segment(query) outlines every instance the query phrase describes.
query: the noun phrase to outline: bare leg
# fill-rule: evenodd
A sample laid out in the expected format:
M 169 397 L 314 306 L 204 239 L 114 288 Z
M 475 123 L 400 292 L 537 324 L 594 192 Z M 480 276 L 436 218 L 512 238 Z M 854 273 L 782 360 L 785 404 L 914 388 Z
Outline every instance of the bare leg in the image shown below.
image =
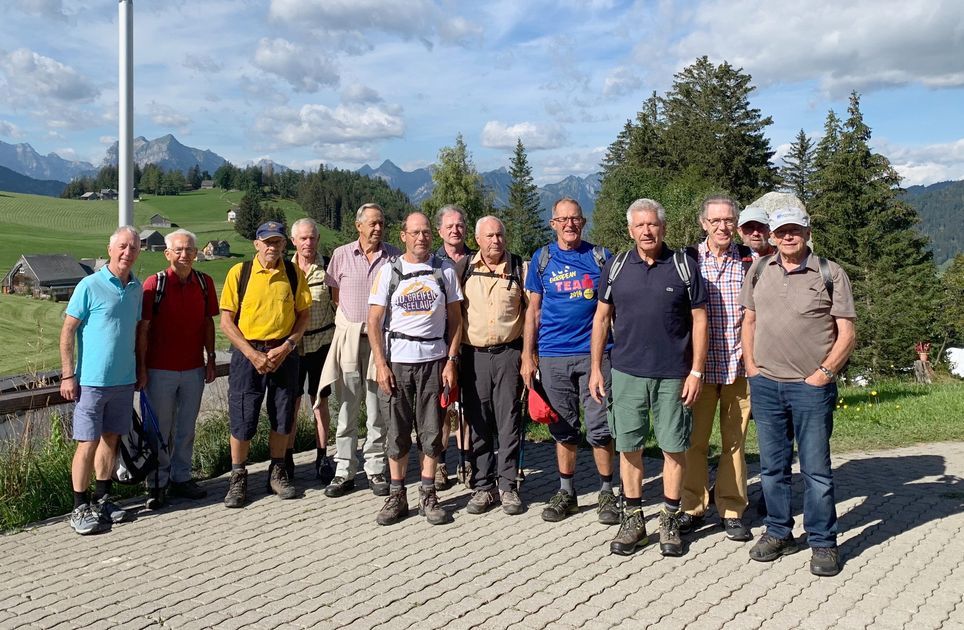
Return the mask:
M 622 487 L 621 490 L 624 497 L 631 499 L 641 498 L 644 473 L 642 451 L 634 451 L 630 452 L 620 453 L 620 475 Z
M 94 468 L 95 454 L 99 445 L 99 441 L 78 441 L 72 462 L 71 471 L 72 487 L 75 492 L 85 492 L 89 487 L 90 475 Z

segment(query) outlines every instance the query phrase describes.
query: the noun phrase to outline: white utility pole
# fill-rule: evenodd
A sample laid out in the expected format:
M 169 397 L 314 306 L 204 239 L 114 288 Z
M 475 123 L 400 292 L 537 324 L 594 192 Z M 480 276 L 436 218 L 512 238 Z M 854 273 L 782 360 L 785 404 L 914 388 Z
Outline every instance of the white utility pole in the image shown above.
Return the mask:
M 119 104 L 118 169 L 118 216 L 119 226 L 133 225 L 133 0 L 119 0 L 119 83 L 118 94 Z

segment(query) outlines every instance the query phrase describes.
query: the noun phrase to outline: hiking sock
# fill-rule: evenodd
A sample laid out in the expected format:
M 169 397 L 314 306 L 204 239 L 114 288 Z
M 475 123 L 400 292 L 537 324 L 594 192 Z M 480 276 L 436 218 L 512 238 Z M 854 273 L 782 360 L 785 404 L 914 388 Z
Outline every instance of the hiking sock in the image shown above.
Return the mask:
M 401 490 L 404 486 L 404 479 L 398 479 L 392 478 L 390 482 L 390 489 Z
M 79 506 L 90 503 L 90 499 L 87 491 L 73 491 L 74 505 L 75 510 Z
M 270 461 L 271 467 L 279 466 L 283 468 L 284 467 L 285 459 L 284 457 L 277 457 L 279 458 L 272 457 Z
M 294 448 L 287 448 L 285 452 L 284 458 L 286 462 L 293 462 L 294 450 Z
M 320 460 L 321 459 L 327 456 L 326 449 L 324 448 L 316 448 L 316 459 Z
M 663 503 L 666 510 L 671 513 L 674 513 L 679 511 L 681 503 L 681 499 L 671 499 L 664 495 L 663 499 Z
M 111 480 L 95 480 L 95 489 L 92 498 L 93 502 L 97 502 L 102 498 L 110 494 L 111 488 Z
M 574 486 L 573 473 L 560 473 L 560 488 L 564 491 L 571 496 L 575 496 Z
M 601 484 L 600 491 L 612 492 L 612 487 L 613 473 L 608 475 L 600 475 Z
M 237 464 L 232 463 L 231 471 L 245 470 L 245 463 Z
M 627 511 L 632 511 L 630 510 L 641 508 L 642 502 L 642 497 L 636 498 L 624 497 L 625 506 Z
M 421 486 L 424 488 L 434 488 L 434 476 L 429 477 L 421 476 Z

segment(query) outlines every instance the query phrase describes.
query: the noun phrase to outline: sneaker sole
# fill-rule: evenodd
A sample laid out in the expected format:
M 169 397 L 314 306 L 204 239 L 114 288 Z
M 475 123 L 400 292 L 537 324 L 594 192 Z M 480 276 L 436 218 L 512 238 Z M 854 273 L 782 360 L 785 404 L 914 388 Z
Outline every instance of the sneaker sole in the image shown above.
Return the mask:
M 525 507 L 520 505 L 521 506 L 507 506 L 503 505 L 502 509 L 505 514 L 514 516 L 519 515 L 525 513 Z
M 779 551 L 763 556 L 757 557 L 750 553 L 750 559 L 760 562 L 772 562 L 783 556 L 792 555 L 802 550 L 802 548 L 798 545 L 793 547 L 782 547 Z
M 325 496 L 332 498 L 336 498 L 344 496 L 354 490 L 353 486 L 348 487 L 344 487 L 334 488 L 329 485 L 324 492 Z
M 747 542 L 753 540 L 752 534 L 747 534 L 738 536 L 736 535 L 732 535 L 726 532 L 726 538 L 733 541 L 740 542 Z
M 628 549 L 615 546 L 615 543 L 611 543 L 610 549 L 610 553 L 616 555 L 628 556 L 633 554 L 640 548 L 648 544 L 649 540 L 648 535 Z
M 668 548 L 661 545 L 660 548 L 660 554 L 665 557 L 680 557 L 684 554 L 682 549 Z
M 610 515 L 607 515 L 603 513 L 598 513 L 598 522 L 605 525 L 616 525 L 620 524 L 620 517 L 618 513 L 614 513 Z
M 100 522 L 99 523 L 87 529 L 79 529 L 72 524 L 70 524 L 71 528 L 78 534 L 83 536 L 103 533 L 111 530 L 111 525 Z
M 811 566 L 810 569 L 811 574 L 820 577 L 832 577 L 838 575 L 841 571 L 840 567 L 833 571 L 825 571 Z

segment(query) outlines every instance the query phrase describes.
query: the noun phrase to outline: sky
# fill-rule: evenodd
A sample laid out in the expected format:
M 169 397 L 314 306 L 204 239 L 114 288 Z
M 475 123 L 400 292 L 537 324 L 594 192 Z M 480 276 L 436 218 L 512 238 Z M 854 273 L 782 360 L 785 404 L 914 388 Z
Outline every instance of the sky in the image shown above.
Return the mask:
M 212 150 L 238 165 L 264 158 L 298 169 L 316 169 L 319 164 L 352 169 L 389 159 L 408 171 L 429 164 L 461 133 L 480 172 L 509 165 L 517 137 L 524 141 L 537 184 L 596 172 L 607 147 L 653 91 L 661 94 L 671 87 L 674 74 L 704 54 L 717 64 L 724 60 L 752 76 L 751 105 L 774 119 L 766 132 L 778 161 L 800 129 L 818 139 L 829 108 L 845 119 L 849 93 L 858 90 L 874 148 L 889 158 L 909 186 L 964 177 L 964 4 L 958 0 L 796 0 L 711 0 L 622 2 L 615 0 L 204 0 L 137 0 L 134 4 L 134 134 L 152 139 L 171 132 L 187 146 Z M 0 0 L 0 141 L 30 143 L 37 151 L 100 164 L 117 135 L 118 3 L 104 0 Z

